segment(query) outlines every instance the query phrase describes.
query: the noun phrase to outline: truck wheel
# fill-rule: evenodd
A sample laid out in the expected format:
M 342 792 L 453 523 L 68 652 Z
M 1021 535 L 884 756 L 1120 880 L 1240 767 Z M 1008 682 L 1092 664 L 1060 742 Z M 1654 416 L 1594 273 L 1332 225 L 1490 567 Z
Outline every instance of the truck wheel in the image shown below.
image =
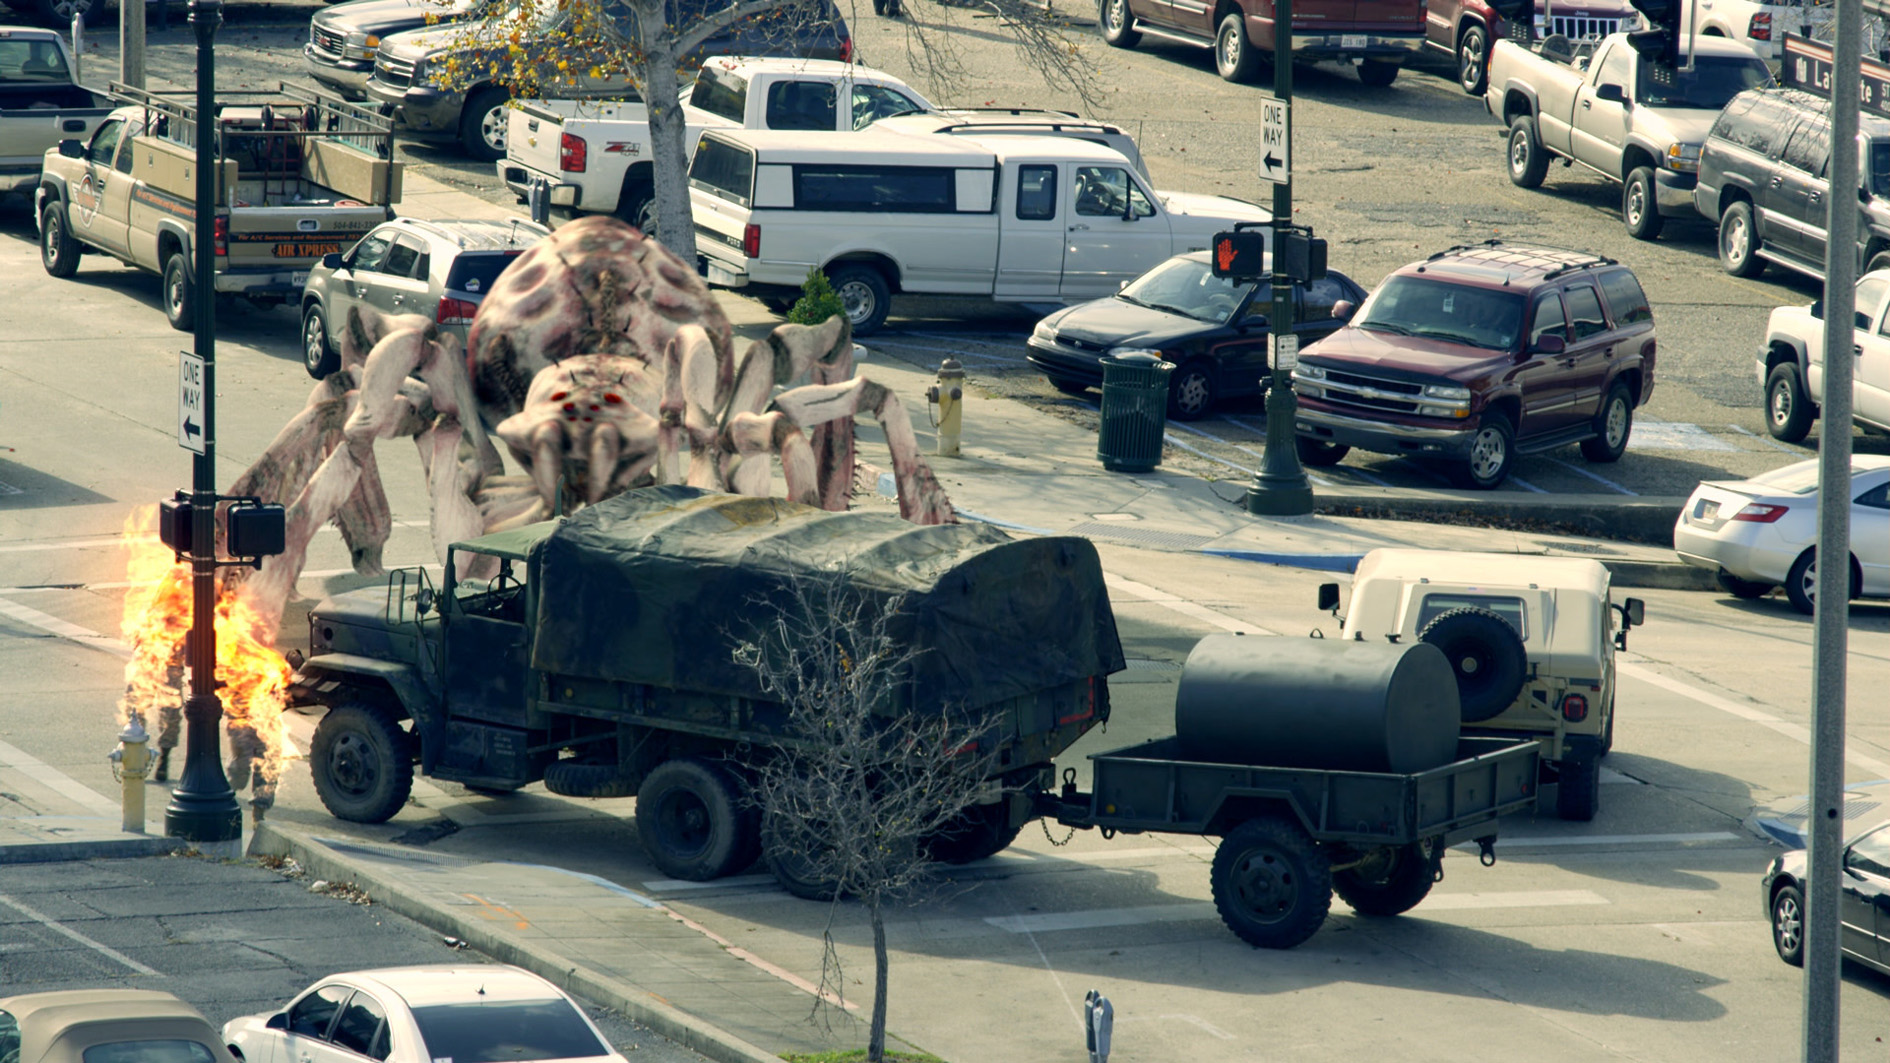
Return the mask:
M 1571 753 L 1558 763 L 1558 776 L 1557 815 L 1564 820 L 1587 822 L 1593 819 L 1599 808 L 1599 789 L 1600 759 L 1598 753 L 1585 751 L 1579 754 Z
M 1719 219 L 1718 250 L 1722 268 L 1731 275 L 1748 278 L 1758 276 L 1765 268 L 1765 260 L 1757 254 L 1760 245 L 1752 204 L 1742 199 L 1728 207 Z
M 387 711 L 358 705 L 341 705 L 330 709 L 317 727 L 308 753 L 314 785 L 322 804 L 337 818 L 354 822 L 382 823 L 394 816 L 407 802 L 413 781 L 412 739 Z
M 1532 115 L 1518 115 L 1510 125 L 1507 153 L 1507 171 L 1512 184 L 1525 189 L 1538 189 L 1546 176 L 1549 162 L 1548 153 L 1541 147 Z
M 165 262 L 162 275 L 162 293 L 164 306 L 169 324 L 176 330 L 190 332 L 194 330 L 195 300 L 190 259 L 183 251 L 174 251 Z
M 1581 453 L 1586 460 L 1597 463 L 1613 463 L 1624 454 L 1632 431 L 1633 405 L 1627 385 L 1623 382 L 1616 382 L 1610 389 L 1597 413 L 1593 427 L 1596 435 L 1580 443 Z
M 41 257 L 46 273 L 57 278 L 71 278 L 79 267 L 82 250 L 80 244 L 70 233 L 67 213 L 63 201 L 48 202 L 41 214 Z
M 1391 85 L 1396 79 L 1401 68 L 1400 64 L 1369 60 L 1362 60 L 1357 67 L 1357 72 L 1360 82 L 1367 86 L 1383 88 Z
M 325 316 L 319 304 L 311 304 L 304 313 L 302 331 L 305 370 L 313 379 L 322 380 L 339 370 L 341 359 L 328 340 L 325 323 Z
M 923 843 L 927 856 L 935 862 L 956 865 L 965 864 L 990 857 L 1006 848 L 1015 841 L 1023 825 L 1010 825 L 1009 804 L 1001 801 L 996 804 L 973 806 L 961 813 L 951 825 L 925 839 Z
M 1501 413 L 1487 412 L 1483 415 L 1481 427 L 1472 435 L 1470 456 L 1454 468 L 1454 478 L 1459 486 L 1479 490 L 1491 490 L 1500 485 L 1507 476 L 1514 457 L 1514 431 L 1507 418 Z
M 547 765 L 544 774 L 546 789 L 554 794 L 583 798 L 618 798 L 632 796 L 637 793 L 637 780 L 615 763 L 602 763 L 576 759 L 565 759 Z
M 889 312 L 890 290 L 885 278 L 876 268 L 862 265 L 845 265 L 832 270 L 829 275 L 831 286 L 840 299 L 855 337 L 874 333 L 881 328 Z
M 640 182 L 626 187 L 620 196 L 617 217 L 652 239 L 658 239 L 656 210 L 652 186 Z
M 1517 698 L 1527 673 L 1527 655 L 1520 638 L 1512 624 L 1493 611 L 1472 606 L 1447 610 L 1430 621 L 1419 634 L 1419 641 L 1435 645 L 1449 662 L 1457 677 L 1462 722 L 1473 723 L 1488 720 L 1504 712 Z
M 635 815 L 640 841 L 654 864 L 673 878 L 689 881 L 707 881 L 727 875 L 754 861 L 758 837 L 753 812 L 745 807 L 737 785 L 724 769 L 694 758 L 663 762 L 647 775 L 638 791 Z
M 1211 873 L 1212 894 L 1224 922 L 1237 936 L 1257 948 L 1290 949 L 1310 939 L 1323 923 L 1329 911 L 1333 884 L 1328 856 L 1296 821 L 1268 814 L 1239 824 L 1222 839 L 1214 856 Z
M 1658 209 L 1657 190 L 1653 169 L 1646 167 L 1638 167 L 1629 173 L 1622 195 L 1622 216 L 1629 235 L 1639 240 L 1655 240 L 1662 231 L 1664 220 Z
M 1481 24 L 1471 23 L 1462 31 L 1456 53 L 1459 84 L 1468 95 L 1479 96 L 1484 93 L 1487 85 L 1489 38 L 1487 30 Z
M 503 88 L 488 86 L 473 93 L 468 97 L 461 115 L 459 137 L 463 150 L 476 161 L 493 162 L 506 156 L 508 90 Z
M 763 858 L 770 872 L 782 888 L 795 897 L 809 900 L 830 901 L 839 896 L 838 883 L 819 874 L 816 860 L 805 848 L 810 844 L 809 831 L 782 828 L 770 817 L 761 830 Z
M 1716 581 L 1723 591 L 1736 598 L 1747 600 L 1756 600 L 1769 594 L 1776 585 L 1765 581 L 1749 580 L 1734 576 L 1722 569 L 1716 573 Z
M 1180 366 L 1172 375 L 1169 386 L 1168 417 L 1178 421 L 1194 421 L 1206 416 L 1214 406 L 1217 390 L 1212 363 L 1204 359 L 1195 359 Z
M 1780 958 L 1789 965 L 1801 968 L 1803 964 L 1804 922 L 1804 902 L 1801 888 L 1794 884 L 1789 884 L 1776 891 L 1770 905 L 1770 920 L 1775 948 Z
M 1607 717 L 1602 738 L 1601 755 L 1605 757 L 1613 749 L 1615 732 L 1615 703 L 1612 692 L 1607 710 Z
M 1425 898 L 1434 884 L 1436 864 L 1420 843 L 1394 847 L 1381 847 L 1359 866 L 1332 873 L 1332 885 L 1335 893 L 1362 916 L 1394 916 L 1410 910 Z
M 1217 72 L 1224 80 L 1235 83 L 1248 83 L 1254 80 L 1259 71 L 1260 59 L 1246 35 L 1242 15 L 1236 10 L 1223 18 L 1219 24 L 1214 45 L 1214 53 Z
M 1317 467 L 1328 467 L 1338 464 L 1350 452 L 1350 445 L 1334 444 L 1303 436 L 1296 436 L 1295 446 L 1302 465 Z
M 1139 42 L 1142 34 L 1133 28 L 1133 18 L 1129 8 L 1128 0 L 1102 0 L 1101 10 L 1099 18 L 1102 36 L 1106 43 L 1116 48 L 1134 48 Z
M 1766 385 L 1766 416 L 1768 432 L 1774 438 L 1787 443 L 1798 443 L 1807 436 L 1816 412 L 1804 386 L 1802 373 L 1796 363 L 1779 363 L 1768 373 Z

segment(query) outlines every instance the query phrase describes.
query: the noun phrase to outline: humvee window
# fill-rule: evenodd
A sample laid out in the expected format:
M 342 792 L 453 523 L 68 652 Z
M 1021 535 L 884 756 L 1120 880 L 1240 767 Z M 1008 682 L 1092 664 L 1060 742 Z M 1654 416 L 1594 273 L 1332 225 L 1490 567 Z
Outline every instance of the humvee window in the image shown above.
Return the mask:
M 522 623 L 525 619 L 524 565 L 515 565 L 511 560 L 503 560 L 498 574 L 487 580 L 475 579 L 460 579 L 455 585 L 455 596 L 458 600 L 461 611 L 467 614 Z
M 1523 600 L 1516 597 L 1456 594 L 1427 594 L 1422 601 L 1416 627 L 1421 632 L 1436 617 L 1451 610 L 1462 608 L 1481 608 L 1495 613 L 1509 623 L 1524 641 L 1528 641 Z

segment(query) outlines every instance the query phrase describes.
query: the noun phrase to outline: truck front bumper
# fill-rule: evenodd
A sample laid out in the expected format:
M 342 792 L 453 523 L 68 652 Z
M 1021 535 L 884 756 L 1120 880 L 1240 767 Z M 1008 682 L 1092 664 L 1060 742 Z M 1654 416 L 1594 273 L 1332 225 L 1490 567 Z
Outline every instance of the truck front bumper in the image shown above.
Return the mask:
M 1426 38 L 1421 28 L 1409 34 L 1397 33 L 1392 34 L 1372 33 L 1349 34 L 1302 32 L 1295 28 L 1292 49 L 1296 57 L 1311 60 L 1366 60 L 1402 63 L 1422 50 Z
M 1295 429 L 1298 436 L 1322 442 L 1353 447 L 1377 453 L 1397 454 L 1463 460 L 1468 457 L 1475 426 L 1467 423 L 1463 428 L 1438 428 L 1367 419 L 1309 407 L 1303 399 L 1295 414 Z
M 373 70 L 373 61 L 332 56 L 315 48 L 313 44 L 305 44 L 303 50 L 306 71 L 313 80 L 335 91 L 350 101 L 361 101 L 368 99 L 367 82 Z
M 1676 172 L 1662 169 L 1655 172 L 1656 195 L 1658 212 L 1664 217 L 1697 217 L 1700 213 L 1695 203 L 1694 192 L 1698 183 L 1697 173 Z
M 396 128 L 409 135 L 423 139 L 449 139 L 458 137 L 460 120 L 465 101 L 465 95 L 428 86 L 413 85 L 401 91 L 371 80 L 365 86 L 369 101 L 379 105 L 382 111 L 391 117 Z

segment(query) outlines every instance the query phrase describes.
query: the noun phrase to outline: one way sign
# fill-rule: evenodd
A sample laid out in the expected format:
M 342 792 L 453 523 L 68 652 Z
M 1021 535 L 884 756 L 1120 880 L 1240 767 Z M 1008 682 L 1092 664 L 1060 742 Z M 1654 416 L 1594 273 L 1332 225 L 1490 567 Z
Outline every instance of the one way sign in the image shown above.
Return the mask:
M 179 371 L 178 441 L 180 446 L 201 455 L 205 453 L 205 364 L 202 358 L 188 352 L 180 352 Z
M 1261 140 L 1259 176 L 1264 180 L 1278 184 L 1288 183 L 1290 176 L 1290 136 L 1289 105 L 1287 101 L 1264 95 L 1260 99 L 1262 136 Z

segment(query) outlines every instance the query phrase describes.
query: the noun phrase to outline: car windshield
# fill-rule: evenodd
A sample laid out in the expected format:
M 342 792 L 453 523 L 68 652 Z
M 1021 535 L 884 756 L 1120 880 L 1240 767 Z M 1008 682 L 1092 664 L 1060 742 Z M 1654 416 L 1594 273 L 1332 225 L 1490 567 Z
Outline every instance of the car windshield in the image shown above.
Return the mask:
M 1129 283 L 1116 297 L 1126 302 L 1188 317 L 1212 324 L 1226 324 L 1255 285 L 1213 276 L 1207 263 L 1184 258 L 1175 258 L 1163 263 Z
M 1720 110 L 1740 92 L 1774 83 L 1769 69 L 1759 57 L 1697 56 L 1691 73 L 1670 73 L 1642 59 L 1637 83 L 1637 103 L 1649 106 Z
M 1371 295 L 1354 324 L 1361 329 L 1449 341 L 1487 349 L 1506 350 L 1514 348 L 1521 330 L 1523 303 L 1521 294 L 1411 276 L 1393 276 Z
M 532 1061 L 599 1057 L 610 1053 L 571 1003 L 562 999 L 433 1005 L 414 1008 L 412 1012 L 425 1046 L 424 1058 L 462 1063 L 528 1063 Z

